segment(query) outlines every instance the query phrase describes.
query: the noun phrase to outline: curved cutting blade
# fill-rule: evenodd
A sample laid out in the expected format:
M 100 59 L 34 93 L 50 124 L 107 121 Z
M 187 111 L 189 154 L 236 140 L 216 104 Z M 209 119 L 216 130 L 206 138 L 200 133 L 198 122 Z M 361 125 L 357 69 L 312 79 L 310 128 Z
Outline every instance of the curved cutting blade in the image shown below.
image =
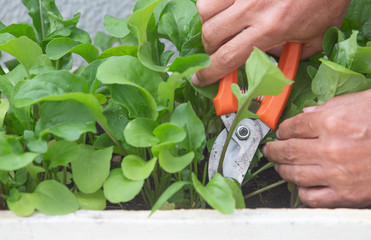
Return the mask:
M 223 165 L 223 176 L 236 179 L 241 184 L 249 167 L 253 157 L 261 141 L 269 131 L 271 129 L 259 119 L 255 120 L 247 118 L 241 121 L 240 122 L 234 131 L 226 153 Z M 225 128 L 217 137 L 210 154 L 208 171 L 209 175 L 209 180 L 218 171 L 219 161 L 228 132 Z M 241 127 L 245 127 L 249 130 L 249 134 L 246 139 L 242 138 L 237 132 Z

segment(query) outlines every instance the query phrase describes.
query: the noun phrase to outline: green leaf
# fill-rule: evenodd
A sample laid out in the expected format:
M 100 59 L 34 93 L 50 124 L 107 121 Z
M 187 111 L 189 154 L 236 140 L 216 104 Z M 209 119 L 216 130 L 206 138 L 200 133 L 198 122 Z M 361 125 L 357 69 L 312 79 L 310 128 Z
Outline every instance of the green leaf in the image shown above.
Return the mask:
M 175 143 L 180 142 L 186 138 L 186 134 L 184 130 L 182 128 L 175 124 L 171 123 L 164 123 L 156 127 L 153 131 L 153 135 L 156 136 L 159 141 L 160 144 L 164 144 Z
M 49 146 L 48 150 L 44 155 L 44 160 L 48 161 L 49 163 L 49 169 L 58 167 L 60 166 L 67 167 L 69 163 L 73 161 L 76 157 L 78 155 L 79 151 L 78 145 L 74 142 L 64 141 L 56 141 L 58 142 L 51 143 Z
M 194 152 L 190 152 L 186 154 L 181 156 L 177 156 L 175 152 L 176 149 L 169 146 L 165 146 L 167 147 L 162 148 L 159 154 L 159 161 L 161 168 L 163 168 L 166 172 L 170 173 L 174 173 L 179 172 L 182 170 L 191 163 L 194 158 L 195 154 Z
M 29 11 L 29 14 L 33 20 L 33 25 L 37 31 L 39 36 L 40 40 L 44 38 L 49 31 L 50 24 L 48 20 L 48 12 L 52 12 L 55 15 L 60 16 L 60 14 L 55 4 L 54 0 L 22 0 L 23 4 L 26 6 Z
M 36 39 L 34 29 L 29 24 L 21 23 L 19 24 L 12 24 L 0 30 L 0 34 L 3 33 L 8 33 L 12 35 L 17 38 L 22 37 L 20 36 L 25 36 L 32 40 L 36 42 Z
M 175 183 L 174 183 L 167 188 L 161 195 L 157 200 L 153 206 L 151 212 L 149 216 L 150 216 L 162 206 L 163 206 L 163 204 L 177 192 L 185 186 L 185 185 L 190 184 L 191 184 L 190 182 L 180 181 Z
M 149 177 L 155 167 L 155 166 L 157 162 L 157 158 L 154 158 L 146 162 L 141 157 L 134 155 L 127 155 L 123 160 L 121 166 L 123 173 L 125 177 L 131 180 L 137 181 L 144 180 Z
M 322 63 L 319 68 L 318 72 L 313 80 L 312 85 L 312 90 L 318 99 L 319 103 L 323 103 L 327 101 L 335 96 L 359 91 L 367 89 L 367 82 L 365 76 L 359 73 L 350 70 L 340 65 L 333 62 L 327 60 L 321 59 Z
M 335 45 L 336 44 L 344 40 L 344 37 L 343 37 L 341 32 L 335 27 L 331 27 L 325 33 L 322 45 L 325 54 L 329 59 L 333 60 L 334 53 L 333 53 Z
M 157 106 L 155 99 L 157 96 L 157 89 L 158 85 L 162 80 L 159 74 L 144 67 L 137 58 L 130 56 L 123 56 L 112 59 L 109 59 L 98 68 L 97 77 L 102 83 L 109 84 L 118 84 L 137 88 L 143 99 L 146 102 L 148 110 L 153 119 L 157 118 L 158 114 L 156 110 Z
M 359 47 L 358 45 L 354 58 L 351 69 L 354 71 L 363 73 L 367 74 L 371 74 L 371 46 L 365 47 Z
M 127 23 L 131 31 L 134 32 L 138 39 L 138 45 L 140 46 L 145 42 L 147 41 L 147 29 L 148 23 L 152 15 L 154 10 L 161 0 L 156 0 L 158 1 L 150 1 L 146 7 L 144 7 L 138 10 L 131 14 L 127 21 Z
M 198 180 L 196 175 L 192 172 L 192 181 L 195 188 L 198 193 L 206 200 L 209 205 L 220 212 L 224 214 L 232 214 L 236 205 L 234 197 L 232 192 L 228 184 L 225 179 L 218 173 L 216 173 L 206 186 L 203 186 L 201 182 Z
M 109 15 L 105 15 L 104 17 L 103 24 L 105 29 L 108 33 L 114 37 L 118 38 L 122 38 L 129 34 L 130 30 L 128 28 L 127 23 L 127 19 L 120 19 Z
M 150 147 L 155 144 L 159 143 L 159 139 L 153 135 L 154 128 L 155 129 L 158 125 L 158 123 L 153 120 L 144 118 L 138 118 L 133 120 L 125 127 L 124 134 L 127 143 L 135 147 Z
M 66 93 L 79 92 L 88 92 L 88 87 L 84 79 L 66 71 L 54 71 L 41 74 L 37 76 L 31 81 L 26 81 L 20 88 L 16 94 L 14 98 L 14 103 L 16 107 L 21 107 L 28 106 L 43 100 L 52 95 L 58 96 Z
M 6 115 L 9 109 L 9 101 L 7 99 L 3 98 L 0 101 L 0 128 L 4 127 L 3 126 L 3 123 Z M 1 76 L 0 77 L 0 81 L 2 81 Z
M 72 172 L 74 181 L 80 191 L 84 193 L 93 193 L 100 189 L 105 181 L 109 175 L 110 165 L 110 161 L 112 157 L 113 148 L 111 147 L 105 149 L 97 150 L 93 149 L 91 146 L 85 145 L 84 147 L 80 147 L 80 149 L 75 159 L 71 164 Z
M 16 215 L 26 217 L 32 215 L 35 210 L 35 205 L 33 202 L 33 198 L 32 194 L 28 193 L 21 193 L 21 196 L 19 200 L 14 202 L 10 201 L 7 201 L 7 205 L 9 209 L 10 210 L 16 214 Z
M 118 47 L 113 47 L 106 50 L 99 55 L 98 59 L 103 59 L 108 58 L 114 56 L 122 56 L 129 55 L 135 57 L 137 56 L 138 48 L 134 46 L 116 46 Z
M 148 42 L 145 42 L 139 47 L 138 58 L 144 66 L 145 66 L 151 70 L 158 72 L 166 72 L 168 68 L 166 67 L 168 66 L 162 66 L 158 64 L 160 63 L 155 62 L 153 58 L 152 51 L 151 43 L 147 41 Z
M 35 205 L 37 210 L 45 214 L 50 215 L 61 215 L 71 213 L 76 211 L 80 207 L 77 200 L 73 193 L 69 191 L 67 187 L 53 180 L 47 180 L 42 182 L 37 186 L 35 191 L 33 195 L 33 201 Z
M 235 206 L 236 209 L 242 209 L 246 208 L 245 202 L 241 187 L 239 183 L 233 180 L 228 178 L 224 178 L 225 181 L 228 185 L 232 192 L 233 196 L 235 200 L 236 205 Z
M 104 194 L 107 200 L 112 203 L 127 202 L 131 200 L 139 193 L 143 186 L 144 181 L 133 181 L 126 178 L 123 174 L 121 168 L 117 168 L 112 170 L 109 177 L 105 182 L 103 187 L 104 189 Z
M 245 65 L 246 73 L 249 85 L 248 89 L 246 94 L 251 94 L 252 98 L 260 96 L 274 96 L 280 94 L 285 86 L 293 83 L 293 81 L 287 79 L 276 65 L 269 58 L 267 54 L 256 48 L 255 47 L 247 61 Z
M 203 124 L 201 120 L 197 116 L 194 111 L 190 103 L 185 103 L 178 106 L 175 110 L 171 118 L 170 122 L 175 124 L 183 128 L 187 135 L 187 136 L 179 145 L 180 148 L 183 148 L 189 151 L 193 151 L 198 149 L 202 144 L 205 140 L 205 129 Z
M 89 210 L 104 210 L 106 207 L 106 200 L 105 198 L 102 190 L 98 190 L 97 192 L 89 194 L 86 194 L 81 192 L 75 193 L 75 195 L 79 203 L 79 205 L 80 209 Z
M 16 58 L 25 68 L 27 72 L 33 67 L 39 65 L 51 65 L 50 61 L 43 53 L 41 48 L 38 44 L 27 37 L 23 36 L 19 38 L 15 38 L 10 40 L 2 45 L 0 40 L 0 49 L 8 53 Z
M 89 63 L 90 63 L 97 59 L 99 55 L 99 50 L 93 45 L 89 43 L 81 43 L 77 41 L 75 41 L 69 38 L 60 38 L 52 40 L 47 46 L 46 49 L 46 53 L 50 59 L 55 60 L 57 60 L 70 53 L 75 53 L 79 55 L 83 58 Z
M 34 132 L 27 130 L 24 133 L 24 137 L 27 146 L 30 151 L 38 153 L 44 153 L 48 150 L 48 146 L 46 141 L 45 141 L 41 138 L 37 138 L 34 133 Z
M 160 17 L 159 28 L 159 32 L 166 35 L 168 39 L 172 41 L 175 45 L 180 52 L 183 44 L 188 40 L 190 32 L 192 27 L 191 23 L 195 15 L 199 15 L 197 13 L 196 5 L 192 1 L 186 0 L 176 0 L 168 3 L 165 7 Z
M 40 119 L 37 124 L 37 129 L 41 132 L 40 135 L 44 135 L 47 133 L 51 133 L 57 136 L 69 141 L 73 141 L 78 140 L 83 133 L 88 132 L 96 132 L 95 122 L 95 118 L 92 112 L 83 104 L 75 101 L 69 100 L 70 101 L 54 102 L 43 102 L 40 106 Z
M 25 167 L 35 159 L 39 154 L 37 153 L 33 153 L 29 152 L 25 153 L 21 152 L 23 151 L 21 144 L 15 139 L 9 138 L 2 132 L 0 132 L 0 170 L 10 171 L 19 169 Z

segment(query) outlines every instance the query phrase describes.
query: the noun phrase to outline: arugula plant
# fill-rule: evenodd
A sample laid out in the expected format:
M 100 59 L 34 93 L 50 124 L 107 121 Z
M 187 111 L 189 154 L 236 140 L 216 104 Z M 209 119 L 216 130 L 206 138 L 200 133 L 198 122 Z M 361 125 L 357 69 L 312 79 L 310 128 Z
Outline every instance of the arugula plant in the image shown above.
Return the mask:
M 201 39 L 201 23 L 193 0 L 138 0 L 130 17 L 125 20 L 106 15 L 103 23 L 107 33 L 98 32 L 93 44 L 88 33 L 76 27 L 81 14 L 76 14 L 72 19 L 64 20 L 53 0 L 30 0 L 23 2 L 33 20 L 33 24 L 12 24 L 8 26 L 0 23 L 0 50 L 14 56 L 14 60 L 6 63 L 7 72 L 0 65 L 0 90 L 2 94 L 0 106 L 0 209 L 9 209 L 21 216 L 28 216 L 37 211 L 50 215 L 65 214 L 81 209 L 104 210 L 107 202 L 118 203 L 141 200 L 153 212 L 161 208 L 194 208 L 205 207 L 206 203 L 223 213 L 232 213 L 235 208 L 245 208 L 241 186 L 217 173 L 206 185 L 208 150 L 222 126 L 215 114 L 211 99 L 216 95 L 217 85 L 201 89 L 190 85 L 190 75 L 210 64 L 208 56 L 204 54 Z M 302 64 L 298 75 L 307 81 L 297 79 L 284 117 L 295 115 L 306 105 L 319 103 L 332 96 L 365 88 L 364 79 L 370 79 L 366 64 L 369 59 L 368 44 L 358 49 L 353 38 L 368 36 L 366 32 L 352 37 L 349 42 L 342 43 L 345 38 L 334 39 L 334 33 L 341 34 L 332 29 L 332 33 L 324 41 L 331 63 L 322 71 L 318 60 Z M 241 94 L 237 86 L 232 87 L 239 100 L 241 117 L 251 116 L 246 107 L 254 96 L 278 94 L 283 86 L 289 82 L 281 76 L 278 70 L 263 53 L 256 49 L 245 67 L 250 87 L 246 94 Z M 328 78 L 322 74 L 336 69 L 332 64 L 337 64 L 351 71 L 360 71 L 359 83 L 355 89 L 352 84 L 342 84 L 347 80 L 331 81 L 320 88 L 327 88 L 336 81 L 336 87 L 329 92 L 312 91 L 309 76 L 313 77 L 313 90 L 320 78 Z M 73 70 L 73 58 L 77 54 L 87 62 Z M 270 166 L 263 166 L 247 176 L 256 176 Z M 250 67 L 256 65 L 261 69 L 259 77 L 253 74 Z M 174 45 L 175 50 L 166 50 L 164 39 Z M 267 78 L 268 68 L 277 73 Z M 279 82 L 279 89 L 269 85 Z M 351 88 L 337 90 L 339 85 Z M 343 55 L 348 57 L 344 62 Z M 256 159 L 260 157 L 259 150 Z

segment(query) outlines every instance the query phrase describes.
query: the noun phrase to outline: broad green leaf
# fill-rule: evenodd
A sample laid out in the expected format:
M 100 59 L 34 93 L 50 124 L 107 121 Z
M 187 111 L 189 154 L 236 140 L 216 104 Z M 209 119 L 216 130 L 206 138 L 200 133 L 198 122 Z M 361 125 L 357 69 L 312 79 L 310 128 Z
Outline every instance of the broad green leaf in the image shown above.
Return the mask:
M 154 158 L 146 162 L 141 157 L 134 155 L 127 155 L 123 160 L 121 166 L 123 173 L 125 177 L 131 180 L 137 181 L 144 180 L 149 177 L 155 167 L 155 166 L 157 162 L 157 158 Z
M 339 42 L 338 46 L 339 50 L 338 51 L 338 55 L 336 61 L 338 64 L 342 65 L 347 68 L 351 68 L 354 60 L 358 45 L 357 42 L 357 38 L 358 32 L 354 30 L 350 38 L 344 41 L 340 42 Z
M 85 147 L 81 147 L 75 159 L 71 164 L 72 172 L 74 181 L 80 191 L 84 193 L 93 193 L 100 189 L 105 181 L 109 175 L 110 165 L 110 161 L 112 157 L 113 148 L 111 147 L 104 149 L 96 150 L 91 147 L 87 145 Z
M 358 45 L 354 58 L 351 69 L 354 71 L 355 71 L 367 74 L 371 74 L 371 46 L 365 47 L 359 47 Z
M 365 76 L 359 73 L 350 70 L 338 64 L 331 62 L 327 60 L 321 59 L 322 63 L 319 68 L 318 72 L 312 83 L 312 90 L 318 99 L 320 104 L 327 101 L 335 96 L 359 91 L 363 90 L 367 88 L 367 82 Z
M 83 133 L 88 132 L 96 133 L 95 121 L 95 117 L 91 111 L 83 104 L 79 102 L 68 100 L 69 101 L 53 102 L 43 102 L 40 106 L 40 119 L 37 124 L 37 128 L 41 135 L 45 135 L 47 133 L 51 133 L 57 136 L 69 141 L 73 141 L 78 140 Z
M 80 209 L 89 210 L 104 210 L 106 207 L 106 200 L 105 198 L 102 190 L 98 190 L 97 192 L 89 194 L 86 194 L 81 192 L 75 193 L 75 195 L 79 203 Z
M 26 217 L 31 215 L 35 210 L 35 205 L 33 202 L 33 198 L 32 194 L 28 193 L 21 193 L 21 196 L 19 200 L 14 202 L 10 201 L 7 201 L 7 205 L 9 209 L 10 210 L 16 214 L 16 215 Z
M 156 0 L 158 1 L 152 1 L 145 7 L 138 10 L 131 14 L 127 21 L 129 28 L 132 32 L 134 32 L 138 39 L 138 45 L 140 46 L 145 42 L 147 41 L 147 29 L 148 23 L 152 15 L 154 10 L 161 0 Z
M 14 98 L 14 103 L 16 107 L 21 107 L 28 106 L 47 98 L 49 96 L 55 96 L 62 95 L 66 93 L 81 92 L 88 93 L 88 87 L 84 79 L 66 71 L 54 71 L 41 74 L 35 77 L 32 81 L 28 81 L 23 84 L 20 88 L 16 94 Z
M 137 58 L 130 56 L 124 56 L 111 59 L 109 59 L 98 68 L 97 77 L 102 83 L 109 84 L 118 84 L 137 88 L 136 93 L 131 94 L 140 94 L 140 96 L 146 103 L 149 113 L 153 119 L 157 118 L 158 114 L 156 110 L 157 106 L 155 99 L 157 96 L 157 91 L 158 85 L 162 80 L 159 74 L 144 67 Z M 135 104 L 133 107 L 135 108 Z
M 184 130 L 182 128 L 175 124 L 171 123 L 164 123 L 156 127 L 153 131 L 153 135 L 156 136 L 159 141 L 159 144 L 164 144 L 175 143 L 180 142 L 186 138 L 186 134 Z
M 112 99 L 114 103 L 120 105 L 126 109 L 128 114 L 128 118 L 132 119 L 140 117 L 145 118 L 157 119 L 158 114 L 157 111 L 157 107 L 154 98 L 144 89 L 133 86 L 127 85 L 122 85 L 114 84 L 107 87 L 111 90 Z
M 49 163 L 49 169 L 54 168 L 61 166 L 65 167 L 76 158 L 80 149 L 79 149 L 78 145 L 74 142 L 64 141 L 56 141 L 58 142 L 50 143 L 48 150 L 44 155 L 44 160 L 48 161 Z
M 174 173 L 179 172 L 182 170 L 191 163 L 195 156 L 194 152 L 190 152 L 181 156 L 177 156 L 177 155 L 178 154 L 174 153 L 176 149 L 172 148 L 169 146 L 162 148 L 159 154 L 159 162 L 162 169 L 169 173 Z
M 9 40 L 7 43 L 3 44 L 0 43 L 0 50 L 4 51 L 15 57 L 25 68 L 27 72 L 33 67 L 39 65 L 51 65 L 50 61 L 43 53 L 41 48 L 38 44 L 27 37 L 22 36 L 22 37 Z
M 168 3 L 165 7 L 160 17 L 159 28 L 159 33 L 166 34 L 167 38 L 173 42 L 179 51 L 181 51 L 181 48 L 184 42 L 188 41 L 190 31 L 192 27 L 191 23 L 195 15 L 199 15 L 197 13 L 196 5 L 192 1 L 186 0 L 176 0 Z
M 144 118 L 138 118 L 133 120 L 125 127 L 124 134 L 127 143 L 135 147 L 150 147 L 155 144 L 159 143 L 159 139 L 153 135 L 154 128 L 155 129 L 158 125 L 158 123 L 153 120 Z
M 4 127 L 3 126 L 3 123 L 6 115 L 9 109 L 9 101 L 7 99 L 3 98 L 0 101 L 0 128 Z M 2 81 L 1 76 L 0 77 L 0 81 Z
M 127 19 L 120 19 L 109 15 L 105 15 L 104 17 L 103 24 L 105 29 L 108 33 L 114 37 L 118 38 L 122 38 L 129 34 L 130 30 L 128 28 L 127 23 Z
M 23 4 L 26 6 L 29 11 L 28 13 L 31 17 L 33 20 L 33 24 L 38 33 L 39 37 L 40 41 L 41 40 L 46 36 L 49 31 L 50 24 L 48 20 L 48 12 L 52 12 L 54 14 L 58 16 L 60 16 L 60 14 L 55 4 L 54 0 L 22 0 Z
M 79 55 L 85 59 L 88 63 L 90 63 L 97 59 L 99 55 L 99 52 L 97 48 L 93 45 L 89 43 L 81 43 L 77 41 L 75 41 L 69 38 L 59 38 L 53 40 L 47 45 L 46 49 L 46 53 L 50 59 L 55 60 L 57 60 L 70 53 L 75 53 Z
M 21 152 L 23 151 L 22 147 L 19 142 L 15 139 L 9 138 L 5 135 L 5 133 L 0 132 L 0 170 L 11 171 L 19 169 L 25 167 L 35 159 L 39 154 L 30 152 L 25 153 Z
M 35 205 L 37 210 L 45 214 L 50 215 L 61 215 L 71 213 L 76 211 L 79 207 L 78 201 L 71 191 L 70 193 L 68 188 L 54 180 L 47 180 L 42 182 L 37 186 L 35 191 L 33 195 L 33 201 Z
M 139 47 L 138 58 L 144 66 L 145 66 L 151 70 L 158 72 L 166 72 L 168 68 L 166 67 L 168 66 L 161 66 L 159 62 L 156 63 L 153 59 L 151 43 L 147 41 L 148 42 L 145 42 Z
M 170 122 L 182 127 L 185 132 L 186 132 L 187 136 L 179 145 L 180 148 L 183 148 L 189 151 L 193 151 L 199 148 L 205 140 L 205 131 L 204 126 L 201 120 L 197 116 L 194 111 L 190 103 L 185 103 L 178 106 L 175 110 L 171 118 Z
M 109 177 L 105 182 L 103 186 L 105 198 L 112 203 L 127 202 L 133 199 L 141 190 L 145 181 L 133 181 L 126 178 L 123 174 L 121 168 L 117 168 L 112 170 Z
M 48 146 L 46 141 L 39 137 L 36 137 L 34 133 L 34 132 L 27 130 L 25 131 L 24 132 L 24 138 L 26 142 L 27 147 L 30 151 L 38 153 L 44 153 L 48 150 Z
M 167 188 L 161 195 L 157 200 L 153 206 L 151 212 L 149 216 L 150 216 L 162 206 L 163 206 L 163 204 L 177 192 L 185 186 L 185 185 L 190 184 L 191 184 L 190 182 L 180 181 L 175 183 L 174 183 Z
M 138 48 L 134 46 L 116 46 L 118 47 L 113 47 L 106 50 L 99 55 L 98 59 L 103 59 L 108 58 L 114 56 L 122 56 L 129 55 L 135 57 L 137 56 Z
M 334 53 L 333 53 L 335 45 L 336 44 L 344 40 L 344 37 L 343 37 L 341 32 L 335 27 L 331 27 L 326 31 L 322 44 L 323 49 L 325 54 L 329 59 L 333 60 Z
M 209 205 L 220 212 L 224 214 L 232 214 L 236 205 L 234 197 L 232 192 L 229 186 L 224 177 L 223 177 L 218 173 L 216 173 L 206 186 L 203 186 L 201 182 L 198 180 L 196 175 L 192 172 L 192 179 L 193 185 L 198 193 L 204 198 Z
M 260 96 L 274 96 L 280 94 L 285 86 L 293 83 L 293 81 L 287 79 L 274 63 L 268 56 L 267 54 L 256 48 L 255 48 L 248 59 L 245 65 L 246 73 L 248 81 L 249 86 L 246 94 L 251 94 L 252 98 Z
M 234 180 L 228 178 L 224 178 L 225 181 L 228 185 L 232 192 L 233 196 L 235 200 L 236 205 L 235 206 L 236 209 L 242 209 L 246 208 L 245 202 L 241 187 L 239 183 L 234 181 Z
M 118 40 L 117 38 L 110 36 L 100 31 L 99 31 L 95 33 L 97 34 L 96 35 L 94 39 L 94 45 L 98 47 L 103 51 L 105 51 L 112 47 Z
M 123 131 L 129 122 L 130 122 L 128 118 L 128 113 L 126 109 L 121 105 L 119 104 L 114 104 L 111 100 L 105 108 L 103 113 L 107 120 L 109 125 L 112 129 L 114 133 L 116 139 L 117 139 L 123 142 L 124 140 L 124 131 Z
M 36 39 L 34 29 L 28 24 L 22 23 L 18 23 L 20 24 L 12 24 L 0 30 L 0 34 L 3 33 L 8 33 L 12 35 L 17 38 L 23 36 L 25 36 L 32 40 L 36 42 Z

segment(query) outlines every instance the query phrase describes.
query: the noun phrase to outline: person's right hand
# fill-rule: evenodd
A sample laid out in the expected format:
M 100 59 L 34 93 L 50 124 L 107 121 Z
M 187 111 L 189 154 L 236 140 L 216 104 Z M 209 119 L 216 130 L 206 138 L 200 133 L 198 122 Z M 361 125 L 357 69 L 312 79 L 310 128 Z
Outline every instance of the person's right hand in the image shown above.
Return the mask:
M 339 27 L 343 19 L 349 4 L 351 0 L 280 0 L 197 0 L 197 7 L 203 24 L 202 33 L 202 37 L 205 50 L 210 55 L 211 65 L 207 68 L 201 70 L 195 74 L 192 80 L 193 84 L 199 86 L 205 86 L 215 82 L 245 63 L 254 46 L 264 51 L 269 51 L 269 53 L 279 56 L 282 46 L 287 42 L 298 42 L 303 44 L 302 58 L 307 58 L 322 50 L 322 40 L 325 32 L 330 26 L 335 26 Z

